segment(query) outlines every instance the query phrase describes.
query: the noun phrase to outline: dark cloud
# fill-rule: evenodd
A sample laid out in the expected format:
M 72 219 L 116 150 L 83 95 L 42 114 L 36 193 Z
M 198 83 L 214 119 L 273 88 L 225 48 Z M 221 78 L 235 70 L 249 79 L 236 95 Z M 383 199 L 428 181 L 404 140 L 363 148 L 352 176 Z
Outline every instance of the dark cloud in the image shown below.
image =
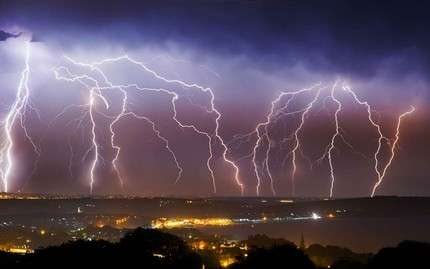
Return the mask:
M 10 38 L 15 38 L 19 37 L 22 33 L 14 34 L 6 32 L 2 30 L 0 30 L 0 41 L 4 41 Z
M 160 45 L 169 42 L 175 42 L 193 48 L 225 55 L 243 55 L 276 68 L 280 65 L 293 65 L 299 63 L 311 70 L 369 76 L 373 75 L 386 62 L 392 62 L 391 70 L 394 76 L 415 72 L 426 73 L 430 70 L 430 38 L 427 32 L 430 22 L 430 18 L 427 14 L 428 7 L 423 1 L 379 1 L 375 3 L 368 3 L 361 1 L 162 1 L 82 1 L 60 1 L 48 0 L 35 2 L 24 0 L 9 4 L 0 11 L 4 21 L 20 23 L 34 30 L 37 34 L 51 36 L 67 44 L 73 44 L 76 38 L 81 42 L 92 42 L 98 35 L 129 46 L 153 43 Z

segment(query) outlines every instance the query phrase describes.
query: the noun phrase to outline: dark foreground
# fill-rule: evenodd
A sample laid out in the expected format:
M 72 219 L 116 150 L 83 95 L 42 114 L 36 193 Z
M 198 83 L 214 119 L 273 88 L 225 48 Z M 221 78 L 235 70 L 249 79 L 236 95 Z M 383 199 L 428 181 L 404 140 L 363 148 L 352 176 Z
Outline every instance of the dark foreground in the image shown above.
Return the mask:
M 220 226 L 200 225 L 191 227 L 207 234 L 217 234 L 229 239 L 240 241 L 254 234 L 265 234 L 271 237 L 289 239 L 299 244 L 302 233 L 308 245 L 315 243 L 347 247 L 357 252 L 376 252 L 383 247 L 396 245 L 403 240 L 430 241 L 428 229 L 430 225 L 430 197 L 382 197 L 326 200 L 316 199 L 260 198 L 150 198 L 128 197 L 77 197 L 13 194 L 0 194 L 0 219 L 0 250 L 4 244 L 25 245 L 32 249 L 59 244 L 72 240 L 83 239 L 118 241 L 128 229 L 134 229 L 138 227 L 153 227 L 152 222 L 162 218 L 172 219 L 183 218 L 225 218 L 231 220 L 235 225 Z M 116 228 L 107 236 L 100 236 L 98 229 L 88 229 L 95 226 Z M 41 230 L 46 231 L 46 236 L 39 235 Z M 314 213 L 321 217 L 317 219 L 312 218 Z
M 249 242 L 249 252 L 245 255 L 237 256 L 232 264 L 228 265 L 222 264 L 215 258 L 204 252 L 193 251 L 186 243 L 177 236 L 157 230 L 139 228 L 128 233 L 118 243 L 113 243 L 101 240 L 95 241 L 84 241 L 80 240 L 63 244 L 59 246 L 53 246 L 36 250 L 35 253 L 22 255 L 0 252 L 0 268 L 17 268 L 33 266 L 40 267 L 72 268 L 70 267 L 88 268 L 89 266 L 97 268 L 106 268 L 133 266 L 133 268 L 160 268 L 215 269 L 225 267 L 232 269 L 290 268 L 318 268 L 314 260 L 331 258 L 334 247 L 300 248 L 288 241 L 270 240 L 265 237 L 263 246 L 255 239 L 255 245 Z M 430 244 L 412 241 L 405 241 L 394 247 L 381 249 L 374 255 L 351 255 L 345 249 L 337 248 L 337 253 L 345 253 L 344 257 L 339 254 L 329 267 L 339 269 L 344 268 L 428 268 L 428 257 L 430 253 Z

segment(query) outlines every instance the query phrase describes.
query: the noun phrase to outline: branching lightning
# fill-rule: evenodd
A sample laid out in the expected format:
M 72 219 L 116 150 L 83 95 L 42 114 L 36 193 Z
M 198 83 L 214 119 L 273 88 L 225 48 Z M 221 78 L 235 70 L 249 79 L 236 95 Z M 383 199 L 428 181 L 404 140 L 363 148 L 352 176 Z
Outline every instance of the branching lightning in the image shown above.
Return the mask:
M 15 140 L 13 136 L 13 131 L 16 124 L 18 123 L 20 127 L 23 131 L 28 141 L 32 146 L 34 151 L 39 157 L 40 151 L 37 145 L 31 136 L 27 128 L 25 119 L 27 111 L 28 110 L 34 111 L 37 115 L 39 115 L 38 111 L 32 105 L 30 99 L 29 77 L 30 75 L 30 61 L 31 47 L 29 41 L 25 43 L 25 65 L 23 71 L 22 69 L 20 80 L 17 89 L 15 99 L 9 110 L 3 123 L 4 125 L 3 130 L 6 140 L 3 144 L 0 150 L 0 174 L 3 186 L 3 191 L 9 191 L 9 184 L 12 174 L 14 166 L 13 148 L 15 144 Z
M 287 174 L 291 182 L 291 193 L 295 197 L 296 189 L 296 178 L 298 174 L 300 157 L 312 164 L 313 160 L 305 155 L 302 148 L 305 143 L 302 138 L 307 119 L 313 115 L 315 107 L 323 100 L 324 105 L 328 101 L 334 105 L 333 119 L 334 129 L 321 157 L 314 161 L 320 163 L 325 159 L 328 164 L 329 197 L 333 197 L 336 179 L 334 154 L 338 143 L 343 143 L 355 153 L 360 154 L 346 138 L 340 118 L 346 106 L 340 94 L 345 93 L 353 99 L 354 103 L 366 109 L 367 120 L 377 135 L 377 144 L 372 159 L 376 182 L 373 186 L 371 196 L 373 197 L 386 176 L 388 170 L 393 163 L 400 138 L 401 121 L 416 110 L 413 106 L 407 111 L 398 116 L 394 136 L 385 135 L 381 124 L 375 118 L 374 111 L 368 102 L 363 100 L 344 82 L 341 87 L 339 79 L 332 86 L 323 86 L 319 83 L 309 88 L 295 91 L 283 91 L 273 100 L 263 122 L 257 123 L 254 129 L 243 135 L 237 135 L 227 144 L 220 133 L 220 124 L 223 114 L 216 108 L 214 90 L 179 79 L 170 79 L 161 75 L 142 62 L 134 59 L 127 55 L 107 59 L 90 63 L 79 62 L 65 55 L 68 64 L 80 70 L 77 74 L 64 65 L 54 69 L 55 78 L 62 81 L 79 84 L 87 90 L 87 103 L 67 106 L 55 117 L 55 120 L 63 116 L 72 108 L 77 108 L 83 111 L 78 118 L 71 120 L 82 128 L 85 121 L 89 126 L 89 146 L 81 159 L 85 160 L 91 155 L 89 167 L 89 183 L 91 193 L 97 178 L 97 167 L 105 161 L 99 136 L 99 116 L 109 120 L 108 133 L 112 156 L 110 164 L 120 185 L 124 186 L 126 177 L 121 170 L 121 146 L 118 142 L 118 124 L 123 118 L 130 117 L 146 122 L 170 155 L 177 172 L 174 183 L 179 184 L 184 170 L 171 142 L 162 132 L 155 121 L 146 115 L 141 115 L 129 108 L 130 98 L 129 91 L 147 92 L 165 95 L 169 97 L 171 109 L 171 119 L 180 129 L 189 129 L 207 139 L 207 154 L 206 165 L 210 178 L 213 194 L 217 194 L 216 172 L 213 165 L 214 159 L 219 156 L 225 164 L 233 170 L 232 179 L 243 195 L 246 188 L 240 177 L 239 161 L 250 158 L 256 180 L 255 191 L 257 195 L 261 195 L 261 187 L 266 174 L 272 195 L 276 195 L 276 180 L 272 171 L 274 158 L 272 152 L 277 145 L 273 137 L 273 125 L 290 117 L 297 117 L 297 123 L 289 135 L 281 140 L 283 144 L 288 145 L 285 160 L 291 161 L 291 170 Z M 35 154 L 40 155 L 39 147 L 31 136 L 26 124 L 26 114 L 31 110 L 38 115 L 38 110 L 31 104 L 29 83 L 30 69 L 30 42 L 26 42 L 25 57 L 25 65 L 22 71 L 14 100 L 3 122 L 4 141 L 0 149 L 0 174 L 3 191 L 10 191 L 10 180 L 15 166 L 13 153 L 16 143 L 13 133 L 18 123 L 27 140 L 32 146 Z M 136 83 L 118 83 L 111 81 L 104 71 L 105 64 L 120 64 L 121 61 L 132 64 L 156 80 L 170 86 L 204 93 L 208 99 L 208 105 L 195 104 L 189 96 L 169 88 L 156 88 L 144 87 Z M 212 128 L 207 130 L 198 125 L 184 122 L 178 117 L 177 102 L 182 97 L 189 99 L 191 105 L 198 107 L 214 119 Z M 250 152 L 234 161 L 229 155 L 232 151 L 230 145 L 244 141 L 251 143 Z M 109 99 L 105 96 L 107 91 L 115 91 L 120 94 L 119 111 L 113 113 Z M 305 104 L 295 111 L 290 108 L 292 103 L 302 98 L 310 98 Z M 69 170 L 72 174 L 74 154 L 72 143 L 68 141 L 71 154 L 69 161 Z M 383 160 L 385 144 L 389 147 L 387 162 Z M 215 151 L 216 145 L 222 151 Z M 103 111 L 98 105 L 103 104 Z
M 169 140 L 165 137 L 161 135 L 154 122 L 147 117 L 141 116 L 131 112 L 127 112 L 126 104 L 127 102 L 127 92 L 125 89 L 133 87 L 141 91 L 153 91 L 166 93 L 171 96 L 171 101 L 173 113 L 172 119 L 182 128 L 190 128 L 197 133 L 205 136 L 208 140 L 208 148 L 209 156 L 206 163 L 210 174 L 214 193 L 216 193 L 216 185 L 214 171 L 211 164 L 213 157 L 213 147 L 214 139 L 219 142 L 223 149 L 221 155 L 224 161 L 234 168 L 234 179 L 240 188 L 242 195 L 244 191 L 243 185 L 240 181 L 239 176 L 239 167 L 231 160 L 227 156 L 228 147 L 219 133 L 221 114 L 215 107 L 215 97 L 211 88 L 205 88 L 196 84 L 190 84 L 180 80 L 173 80 L 165 78 L 149 68 L 143 63 L 135 60 L 126 55 L 116 58 L 111 58 L 98 62 L 90 64 L 77 62 L 66 56 L 66 59 L 75 65 L 89 68 L 102 76 L 106 87 L 100 87 L 100 82 L 86 75 L 80 77 L 76 76 L 71 79 L 59 76 L 57 71 L 56 75 L 57 79 L 61 79 L 71 81 L 81 80 L 83 78 L 89 79 L 96 83 L 95 88 L 89 88 L 90 92 L 90 116 L 93 133 L 93 147 L 95 151 L 93 163 L 91 167 L 90 177 L 91 187 L 94 181 L 94 170 L 98 160 L 98 147 L 95 135 L 95 129 L 96 123 L 94 122 L 93 109 L 94 98 L 92 92 L 97 89 L 98 96 L 105 100 L 102 94 L 103 90 L 115 88 L 120 90 L 123 96 L 122 103 L 121 112 L 114 117 L 112 122 L 109 127 L 111 135 L 111 146 L 115 151 L 115 155 L 112 161 L 112 165 L 122 185 L 123 181 L 118 165 L 119 154 L 121 150 L 120 146 L 115 143 L 115 136 L 114 125 L 125 115 L 133 116 L 140 119 L 144 119 L 152 125 L 154 133 L 164 142 L 166 148 L 170 153 L 178 170 L 178 173 L 174 183 L 176 183 L 180 180 L 183 170 L 175 153 L 170 146 Z M 210 102 L 210 107 L 207 111 L 215 114 L 215 127 L 213 133 L 206 132 L 191 124 L 186 124 L 180 121 L 177 116 L 176 101 L 180 98 L 176 92 L 164 89 L 141 88 L 137 84 L 115 85 L 109 81 L 99 66 L 108 63 L 117 62 L 121 60 L 125 60 L 138 66 L 158 79 L 164 82 L 176 84 L 191 89 L 196 89 L 209 94 Z M 62 69 L 67 69 L 63 66 Z
M 98 164 L 101 157 L 99 152 L 100 150 L 97 140 L 96 129 L 95 113 L 97 113 L 95 108 L 96 104 L 96 97 L 101 99 L 105 105 L 106 109 L 109 109 L 109 104 L 105 97 L 102 94 L 99 84 L 97 80 L 87 75 L 82 75 L 80 76 L 74 75 L 65 67 L 60 67 L 54 71 L 56 79 L 71 82 L 78 82 L 82 85 L 88 90 L 89 94 L 88 99 L 88 103 L 82 107 L 87 108 L 84 116 L 88 115 L 91 126 L 91 146 L 84 155 L 85 157 L 92 151 L 94 151 L 94 156 L 90 164 L 90 169 L 89 173 L 90 181 L 90 192 L 92 193 L 94 181 L 95 181 L 95 170 Z M 55 117 L 57 118 L 65 113 L 67 109 L 74 106 L 69 106 L 58 115 Z M 61 76 L 60 71 L 66 72 L 67 76 Z M 89 85 L 86 80 L 90 82 L 94 83 L 94 86 Z
M 390 139 L 383 135 L 382 129 L 381 125 L 376 122 L 373 117 L 372 112 L 371 106 L 365 101 L 361 101 L 353 90 L 347 85 L 343 85 L 343 89 L 352 95 L 355 102 L 366 107 L 367 114 L 368 116 L 368 120 L 372 126 L 374 126 L 378 134 L 378 145 L 373 157 L 374 161 L 374 169 L 377 176 L 376 182 L 372 189 L 371 197 L 374 196 L 377 189 L 382 182 L 385 177 L 386 173 L 392 162 L 395 156 L 395 150 L 399 140 L 400 136 L 400 127 L 402 119 L 415 111 L 415 107 L 411 106 L 410 110 L 403 113 L 398 117 L 396 127 L 395 137 L 394 141 L 390 144 L 390 152 L 389 159 L 382 169 L 379 169 L 380 165 L 379 155 L 380 155 L 383 142 L 389 143 Z
M 257 135 L 257 139 L 253 147 L 252 159 L 252 163 L 254 170 L 255 175 L 257 179 L 256 192 L 257 195 L 260 195 L 260 188 L 262 179 L 258 168 L 257 159 L 257 152 L 262 143 L 264 137 L 268 142 L 267 149 L 265 153 L 265 157 L 262 164 L 266 167 L 266 171 L 270 180 L 270 184 L 273 195 L 276 195 L 273 178 L 269 165 L 269 158 L 271 146 L 269 133 L 268 130 L 268 125 L 273 122 L 273 117 L 278 118 L 275 120 L 279 120 L 279 115 L 284 116 L 291 113 L 283 113 L 282 110 L 286 109 L 295 96 L 305 92 L 314 90 L 317 87 L 315 86 L 308 89 L 305 89 L 293 92 L 282 92 L 271 104 L 270 110 L 264 122 L 257 124 L 256 128 L 251 132 L 245 135 L 240 136 L 240 138 L 248 137 L 253 135 Z M 276 107 L 285 96 L 289 97 L 279 113 L 275 111 Z M 314 102 L 314 100 L 308 107 L 307 111 L 311 108 Z M 264 133 L 262 134 L 260 130 L 262 128 L 264 128 Z M 295 164 L 295 155 L 294 156 L 294 166 Z M 296 142 L 298 145 L 298 137 Z M 319 95 L 319 90 L 317 95 Z M 295 148 L 294 153 L 295 153 L 296 149 Z
M 298 162 L 297 155 L 300 153 L 303 158 L 310 162 L 310 158 L 304 155 L 301 149 L 301 143 L 300 136 L 310 112 L 321 98 L 324 100 L 331 100 L 335 105 L 335 110 L 333 115 L 334 131 L 326 148 L 322 156 L 315 161 L 319 163 L 324 159 L 327 159 L 329 172 L 329 197 L 333 197 L 334 186 L 336 179 L 333 156 L 337 140 L 343 143 L 355 153 L 366 158 L 368 157 L 355 149 L 352 144 L 348 142 L 342 131 L 339 116 L 344 108 L 341 100 L 337 96 L 337 92 L 340 87 L 338 79 L 331 87 L 322 87 L 318 84 L 310 88 L 291 92 L 282 92 L 271 103 L 270 110 L 266 117 L 265 121 L 257 124 L 255 129 L 246 134 L 235 136 L 231 144 L 245 139 L 250 142 L 250 137 L 255 136 L 256 140 L 252 147 L 252 152 L 241 159 L 251 157 L 252 164 L 255 176 L 257 180 L 256 187 L 256 194 L 260 196 L 260 188 L 262 181 L 262 176 L 261 169 L 265 169 L 268 177 L 273 195 L 276 195 L 274 184 L 274 180 L 269 165 L 270 152 L 272 148 L 270 134 L 268 130 L 270 125 L 284 118 L 285 116 L 300 115 L 299 123 L 293 132 L 290 138 L 284 138 L 283 142 L 293 140 L 293 147 L 288 151 L 286 159 L 290 158 L 292 168 L 290 176 L 291 182 L 291 192 L 294 197 L 295 193 L 295 179 L 298 168 L 297 163 Z M 374 170 L 377 176 L 377 182 L 374 187 L 371 196 L 374 196 L 375 191 L 384 179 L 386 172 L 390 166 L 395 155 L 395 149 L 399 139 L 400 133 L 400 123 L 402 118 L 412 113 L 414 108 L 404 113 L 398 118 L 395 138 L 390 147 L 391 152 L 388 162 L 380 169 L 381 163 L 380 157 L 383 143 L 385 142 L 389 143 L 390 139 L 383 134 L 381 125 L 374 120 L 372 107 L 367 102 L 360 100 L 356 93 L 347 85 L 344 83 L 341 88 L 353 97 L 354 102 L 365 107 L 367 112 L 367 118 L 369 122 L 376 130 L 378 135 L 377 142 L 377 146 L 373 156 L 374 162 Z M 301 94 L 314 91 L 314 98 L 307 103 L 304 108 L 294 111 L 288 111 L 290 104 Z M 257 155 L 266 140 L 267 146 L 261 166 L 258 163 Z M 322 97 L 321 93 L 326 88 L 331 89 L 326 96 Z
M 300 121 L 300 123 L 298 127 L 294 132 L 294 143 L 295 145 L 291 152 L 292 158 L 292 165 L 293 167 L 291 175 L 292 187 L 292 194 L 294 197 L 295 193 L 295 177 L 297 170 L 297 152 L 300 148 L 301 144 L 300 143 L 299 135 L 303 128 L 305 121 L 306 118 L 312 108 L 317 101 L 319 97 L 321 90 L 322 89 L 318 89 L 313 100 L 307 105 L 304 111 L 301 116 Z
M 398 117 L 397 122 L 395 136 L 394 140 L 391 144 L 390 149 L 390 154 L 389 159 L 385 166 L 383 167 L 382 172 L 378 173 L 378 177 L 377 181 L 372 190 L 371 197 L 373 197 L 374 196 L 377 189 L 379 187 L 383 180 L 389 167 L 390 167 L 395 156 L 396 147 L 397 147 L 400 137 L 400 128 L 402 119 L 415 111 L 415 107 L 411 105 L 411 108 L 407 111 L 403 113 Z
M 339 115 L 342 109 L 342 103 L 336 98 L 335 94 L 335 90 L 338 82 L 336 81 L 332 88 L 330 92 L 330 96 L 333 101 L 335 102 L 337 107 L 335 113 L 334 112 L 335 132 L 330 141 L 330 145 L 327 152 L 327 156 L 329 164 L 330 174 L 330 191 L 329 196 L 332 197 L 333 195 L 333 191 L 335 180 L 335 175 L 334 170 L 332 153 L 335 148 L 335 142 L 337 137 L 340 136 Z

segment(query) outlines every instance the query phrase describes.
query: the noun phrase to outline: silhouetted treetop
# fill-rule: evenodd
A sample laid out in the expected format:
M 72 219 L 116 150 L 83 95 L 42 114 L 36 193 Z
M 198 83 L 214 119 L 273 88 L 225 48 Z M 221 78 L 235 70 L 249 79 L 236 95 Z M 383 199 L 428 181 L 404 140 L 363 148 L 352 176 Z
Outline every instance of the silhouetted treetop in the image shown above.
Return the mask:
M 252 235 L 248 237 L 248 239 L 244 241 L 249 247 L 254 248 L 271 248 L 275 246 L 287 245 L 287 244 L 296 246 L 293 242 L 292 242 L 282 238 L 271 238 L 266 235 L 262 234 L 255 234 L 257 235 Z
M 429 258 L 430 256 L 430 245 L 429 243 L 410 241 L 403 241 L 396 247 L 383 248 L 369 261 L 368 268 L 372 269 L 375 268 L 403 268 L 407 269 L 412 268 L 430 268 Z
M 229 267 L 231 269 L 251 269 L 274 268 L 283 268 L 306 269 L 314 269 L 315 267 L 311 260 L 299 249 L 295 245 L 287 244 L 281 246 L 277 246 L 267 249 L 260 248 L 250 252 L 248 257 Z

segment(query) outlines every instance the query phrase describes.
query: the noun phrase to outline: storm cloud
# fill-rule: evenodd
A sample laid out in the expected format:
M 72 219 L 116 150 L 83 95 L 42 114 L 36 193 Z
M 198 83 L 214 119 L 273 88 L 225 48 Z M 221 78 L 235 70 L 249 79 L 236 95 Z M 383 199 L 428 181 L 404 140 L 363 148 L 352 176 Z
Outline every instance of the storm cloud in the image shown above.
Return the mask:
M 4 41 L 10 38 L 16 38 L 20 36 L 21 34 L 22 33 L 15 34 L 9 33 L 2 30 L 0 30 L 0 41 Z
M 79 103 L 87 96 L 75 85 L 67 85 L 54 80 L 50 71 L 52 66 L 64 64 L 63 55 L 67 54 L 83 61 L 96 61 L 112 55 L 117 56 L 126 53 L 149 64 L 164 75 L 198 83 L 214 89 L 216 105 L 223 114 L 221 121 L 221 135 L 228 141 L 236 134 L 247 133 L 264 120 L 272 100 L 282 90 L 293 90 L 309 86 L 317 82 L 331 83 L 338 78 L 347 79 L 363 99 L 367 100 L 386 116 L 384 129 L 389 135 L 393 131 L 394 117 L 414 103 L 417 108 L 417 115 L 404 137 L 403 158 L 391 185 L 383 186 L 386 194 L 421 194 L 425 191 L 427 164 L 430 146 L 427 140 L 430 129 L 425 123 L 430 120 L 430 90 L 429 86 L 430 56 L 430 18 L 427 5 L 421 1 L 380 1 L 373 3 L 362 1 L 226 1 L 211 0 L 189 1 L 110 1 L 22 0 L 18 1 L 0 1 L 0 30 L 0 39 L 3 46 L 0 50 L 3 87 L 9 89 L 9 100 L 13 96 L 23 58 L 10 33 L 19 32 L 31 33 L 32 40 L 41 41 L 33 44 L 31 88 L 35 105 L 40 108 L 43 121 L 48 122 L 70 102 Z M 171 191 L 167 183 L 174 173 L 174 169 L 166 168 L 165 161 L 170 158 L 135 133 L 124 132 L 119 136 L 125 148 L 122 162 L 130 167 L 129 182 L 138 182 L 128 190 L 152 195 L 169 194 L 210 194 L 205 165 L 205 141 L 192 136 L 181 138 L 182 133 L 170 126 L 166 130 L 183 143 L 176 143 L 184 164 L 184 182 Z M 37 172 L 27 179 L 24 190 L 61 192 L 65 191 L 82 192 L 86 190 L 86 165 L 77 161 L 73 172 L 82 181 L 71 188 L 64 187 L 75 181 L 67 176 L 68 137 L 74 130 L 65 129 L 65 119 L 58 129 L 49 130 L 41 124 L 33 123 L 35 137 L 47 137 L 42 147 L 45 151 L 41 158 Z M 340 187 L 339 196 L 365 195 L 374 175 L 366 176 L 368 164 L 363 161 L 357 169 L 355 160 L 341 164 L 346 183 Z M 301 195 L 326 195 L 326 171 L 320 171 L 320 175 L 304 175 Z M 121 82 L 132 78 L 138 81 L 140 73 L 128 65 L 118 64 L 110 74 Z M 151 107 L 154 117 L 170 116 L 162 100 L 151 100 L 140 107 Z M 255 184 L 254 175 L 245 172 L 249 168 L 244 162 L 242 175 L 246 184 L 252 188 Z M 231 176 L 218 159 L 220 180 L 229 181 Z M 151 137 L 150 131 L 129 122 L 142 137 Z M 195 156 L 186 155 L 188 143 L 192 143 L 196 151 Z M 314 137 L 322 130 L 308 125 L 310 137 Z M 356 125 L 347 131 L 353 137 L 361 134 Z M 101 171 L 100 182 L 108 182 L 109 172 Z M 369 140 L 376 142 L 371 134 L 356 142 L 364 144 Z M 247 152 L 236 152 L 234 148 L 229 154 L 238 159 Z M 285 180 L 288 166 L 277 177 L 279 181 Z M 182 118 L 194 114 L 190 111 L 181 111 Z M 227 190 L 219 195 L 238 195 Z M 30 150 L 23 144 L 20 154 Z M 77 147 L 76 154 L 86 149 Z M 360 175 L 354 173 L 355 169 L 362 171 Z
M 129 46 L 138 46 L 145 44 L 168 45 L 170 41 L 189 48 L 199 49 L 223 55 L 243 55 L 273 68 L 300 63 L 312 70 L 367 76 L 373 76 L 388 61 L 393 76 L 403 75 L 413 72 L 428 72 L 430 59 L 430 39 L 427 33 L 430 20 L 422 1 L 379 1 L 375 3 L 368 3 L 361 1 L 208 1 L 82 1 L 31 1 L 25 0 L 4 4 L 0 9 L 2 24 L 16 23 L 24 26 L 41 36 L 50 36 L 58 41 L 73 45 L 74 41 L 91 42 L 98 38 L 105 39 Z

